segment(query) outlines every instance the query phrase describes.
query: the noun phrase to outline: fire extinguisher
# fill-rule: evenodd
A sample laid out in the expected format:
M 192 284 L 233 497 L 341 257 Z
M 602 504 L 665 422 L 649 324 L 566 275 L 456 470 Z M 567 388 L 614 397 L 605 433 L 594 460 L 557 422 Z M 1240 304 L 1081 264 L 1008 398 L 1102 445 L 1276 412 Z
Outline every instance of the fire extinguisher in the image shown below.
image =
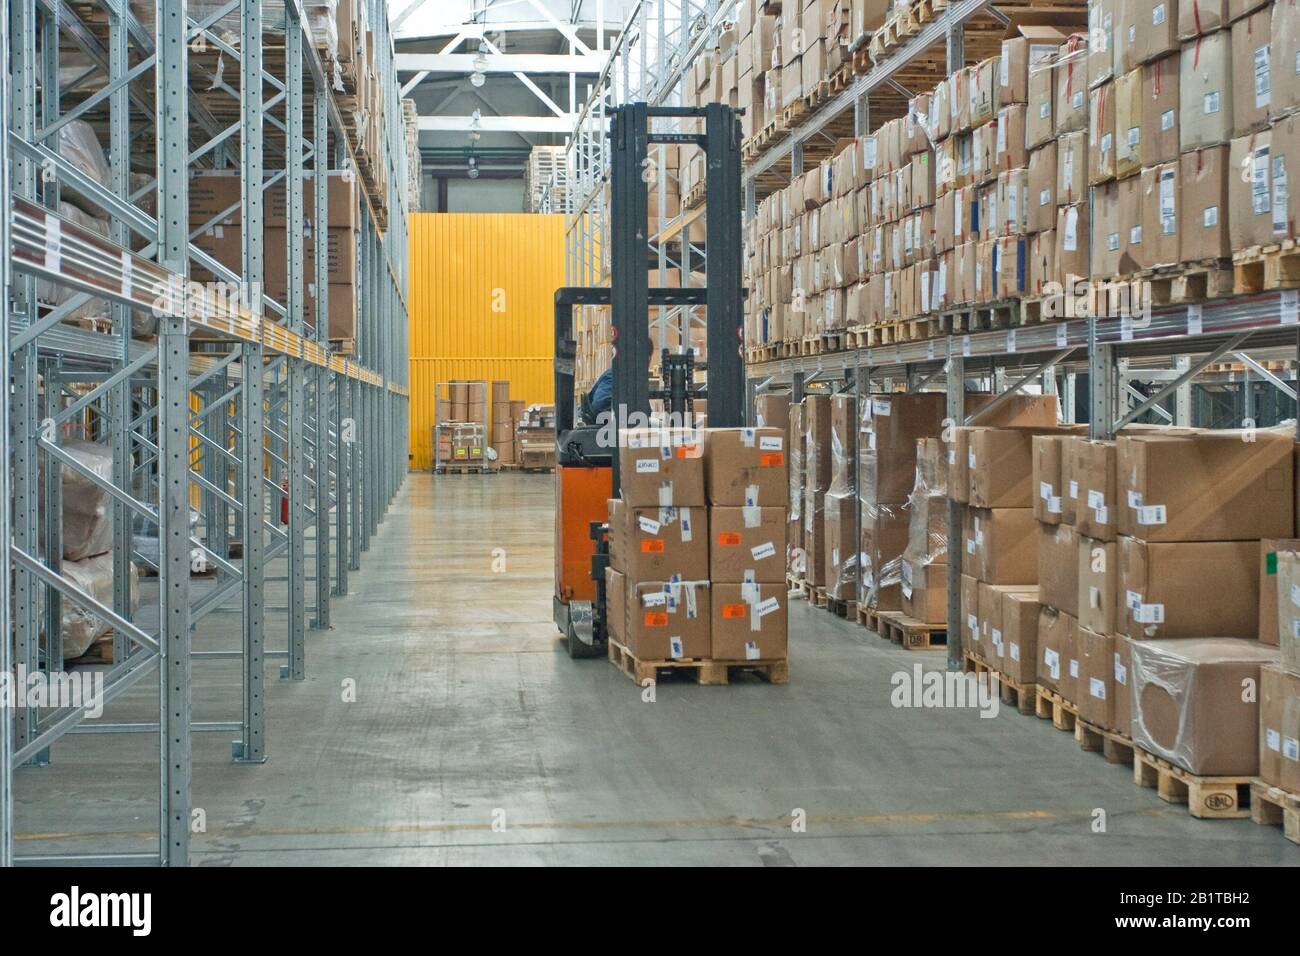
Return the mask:
M 283 494 L 281 499 L 280 518 L 282 525 L 289 525 L 289 484 L 287 480 L 282 482 L 282 488 Z

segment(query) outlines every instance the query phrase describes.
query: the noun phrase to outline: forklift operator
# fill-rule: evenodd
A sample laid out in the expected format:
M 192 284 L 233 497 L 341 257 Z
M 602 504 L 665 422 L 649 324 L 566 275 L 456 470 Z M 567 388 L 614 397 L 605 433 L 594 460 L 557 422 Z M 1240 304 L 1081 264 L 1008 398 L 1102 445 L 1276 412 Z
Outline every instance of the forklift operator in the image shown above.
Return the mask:
M 584 395 L 582 401 L 582 419 L 585 424 L 593 426 L 598 424 L 600 414 L 611 410 L 613 393 L 613 369 L 612 365 L 600 375 L 589 392 Z M 648 354 L 652 362 L 655 353 L 653 340 L 647 338 Z

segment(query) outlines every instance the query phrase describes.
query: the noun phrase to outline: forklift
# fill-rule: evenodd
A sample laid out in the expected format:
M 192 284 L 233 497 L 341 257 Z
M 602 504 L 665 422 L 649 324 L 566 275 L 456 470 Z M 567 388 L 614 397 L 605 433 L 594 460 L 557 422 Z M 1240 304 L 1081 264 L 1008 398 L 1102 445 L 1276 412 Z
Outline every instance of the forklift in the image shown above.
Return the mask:
M 556 451 L 555 578 L 552 615 L 573 659 L 607 655 L 604 586 L 608 555 L 608 499 L 621 496 L 618 450 L 600 436 L 618 436 L 625 421 L 649 418 L 651 398 L 662 399 L 666 411 L 686 421 L 697 399 L 707 397 L 710 427 L 741 427 L 745 419 L 741 208 L 740 111 L 719 102 L 699 107 L 657 107 L 636 103 L 616 108 L 610 113 L 611 267 L 609 287 L 562 287 L 555 292 L 555 349 L 554 372 Z M 698 145 L 706 154 L 708 203 L 706 208 L 707 280 L 705 288 L 650 288 L 649 186 L 644 176 L 651 145 Z M 574 307 L 584 305 L 610 305 L 614 348 L 611 426 L 575 421 L 575 368 Z M 651 390 L 648 370 L 650 355 L 649 309 L 677 306 L 705 306 L 708 365 L 696 363 L 689 348 L 681 355 L 662 350 L 660 389 Z M 704 133 L 653 132 L 652 120 L 703 120 Z M 707 371 L 708 391 L 694 382 L 696 371 Z

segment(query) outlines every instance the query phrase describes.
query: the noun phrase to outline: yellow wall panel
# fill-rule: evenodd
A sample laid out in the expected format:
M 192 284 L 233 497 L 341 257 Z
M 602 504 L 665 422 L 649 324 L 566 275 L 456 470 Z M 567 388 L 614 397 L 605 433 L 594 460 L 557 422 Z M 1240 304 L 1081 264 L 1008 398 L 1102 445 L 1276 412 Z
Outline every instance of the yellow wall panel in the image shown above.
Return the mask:
M 410 340 L 411 450 L 413 469 L 431 468 L 436 385 L 455 379 L 510 380 L 512 398 L 532 403 L 553 402 L 553 306 L 555 289 L 564 284 L 564 216 L 557 215 L 515 214 L 448 214 L 418 213 L 410 216 Z

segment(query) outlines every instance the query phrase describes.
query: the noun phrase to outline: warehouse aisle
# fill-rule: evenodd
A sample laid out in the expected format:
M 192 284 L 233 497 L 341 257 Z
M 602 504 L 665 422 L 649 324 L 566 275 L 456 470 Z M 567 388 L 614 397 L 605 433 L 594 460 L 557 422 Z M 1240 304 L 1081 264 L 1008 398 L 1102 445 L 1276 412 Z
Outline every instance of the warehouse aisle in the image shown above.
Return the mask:
M 791 621 L 791 684 L 662 684 L 652 703 L 606 661 L 570 661 L 550 623 L 552 479 L 533 475 L 442 478 L 412 474 L 345 598 L 333 604 L 334 630 L 309 635 L 309 680 L 269 687 L 268 764 L 231 768 L 227 734 L 200 734 L 195 745 L 195 805 L 204 810 L 206 831 L 195 835 L 194 860 L 199 865 L 498 864 L 732 864 L 736 865 L 1006 863 L 1203 865 L 1300 862 L 1276 831 L 1244 821 L 1201 823 L 1132 785 L 1130 768 L 1108 766 L 1041 721 L 1005 710 L 992 720 L 974 712 L 892 708 L 890 676 L 919 662 L 941 667 L 941 655 L 918 656 L 890 648 L 861 629 L 795 601 Z M 140 734 L 139 773 L 121 763 L 122 747 L 101 763 L 92 736 L 75 737 L 56 749 L 54 766 L 20 773 L 18 817 L 23 852 L 137 847 L 154 808 L 149 738 Z M 231 683 L 205 671 L 196 705 L 200 720 L 228 716 Z M 199 635 L 200 646 L 217 647 L 237 639 L 238 615 L 229 614 Z M 90 833 L 49 834 L 72 806 Z M 787 818 L 797 809 L 806 815 L 806 833 L 793 833 Z M 107 716 L 148 707 L 147 692 Z M 1105 834 L 1092 832 L 1098 809 L 1105 811 Z M 22 786 L 26 774 L 42 774 L 41 786 Z

